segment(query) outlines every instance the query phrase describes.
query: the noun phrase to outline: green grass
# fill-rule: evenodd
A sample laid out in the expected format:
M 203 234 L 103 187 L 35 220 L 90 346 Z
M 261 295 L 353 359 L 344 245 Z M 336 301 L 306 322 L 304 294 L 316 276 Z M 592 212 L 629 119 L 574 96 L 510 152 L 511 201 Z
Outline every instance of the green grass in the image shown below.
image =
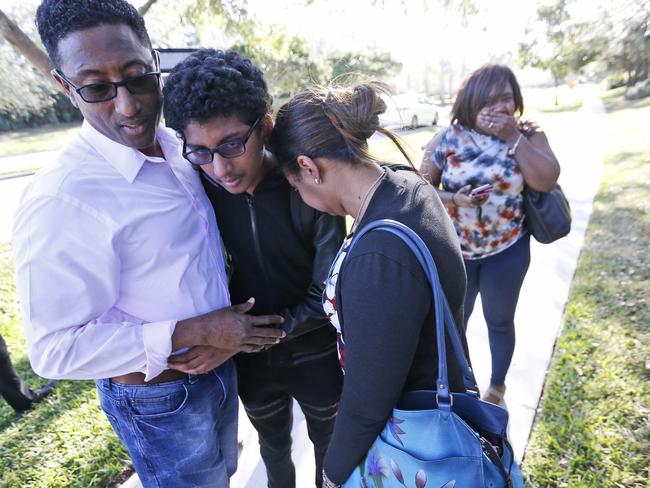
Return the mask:
M 616 89 L 610 90 L 603 96 L 603 101 L 606 103 L 608 112 L 612 113 L 621 110 L 628 110 L 634 108 L 642 108 L 650 106 L 650 97 L 643 98 L 629 101 L 624 99 L 623 96 L 627 88 L 625 87 L 621 87 Z
M 0 132 L 0 157 L 13 156 L 35 152 L 56 150 L 61 149 L 78 130 L 79 123 L 72 123 L 70 124 L 61 124 L 44 126 L 36 129 L 28 129 L 19 131 L 5 132 Z M 12 162 L 10 163 L 0 161 L 0 175 L 26 171 L 37 169 L 44 163 L 41 161 Z
M 564 104 L 560 103 L 556 106 L 551 106 L 541 107 L 536 110 L 545 113 L 568 112 L 574 112 L 578 110 L 582 105 L 582 101 L 578 100 L 565 103 Z
M 434 127 L 427 127 L 411 132 L 402 134 L 398 134 L 398 139 L 409 156 L 415 167 L 419 167 L 423 153 L 422 147 L 440 130 L 440 126 Z M 390 163 L 409 164 L 394 143 L 386 138 L 370 142 L 370 152 L 381 161 Z
M 646 121 L 650 120 L 650 105 L 623 101 L 621 92 L 605 96 L 611 145 L 565 313 L 563 328 L 557 343 L 544 393 L 543 408 L 531 438 L 523 466 L 532 486 L 571 487 L 644 487 L 650 485 L 650 372 L 648 364 L 650 356 L 650 265 L 647 258 L 650 247 L 650 142 Z
M 524 98 L 525 106 L 524 120 L 530 116 L 529 110 L 532 106 L 535 114 L 544 113 L 552 114 L 566 112 L 576 112 L 582 105 L 582 100 L 584 91 L 591 88 L 591 85 L 583 85 L 579 84 L 574 86 L 562 85 L 556 89 L 551 87 L 547 88 L 522 88 L 522 94 Z M 536 115 L 530 118 L 537 119 Z
M 115 435 L 99 406 L 94 383 L 87 381 L 62 381 L 52 394 L 25 414 L 17 415 L 4 401 L 0 399 L 0 487 L 102 487 L 115 486 L 117 482 L 124 479 L 124 473 L 130 463 L 128 455 Z M 0 333 L 6 340 L 14 366 L 32 388 L 43 386 L 46 382 L 31 371 L 26 354 L 26 349 L 16 300 L 9 243 L 2 243 L 0 247 Z

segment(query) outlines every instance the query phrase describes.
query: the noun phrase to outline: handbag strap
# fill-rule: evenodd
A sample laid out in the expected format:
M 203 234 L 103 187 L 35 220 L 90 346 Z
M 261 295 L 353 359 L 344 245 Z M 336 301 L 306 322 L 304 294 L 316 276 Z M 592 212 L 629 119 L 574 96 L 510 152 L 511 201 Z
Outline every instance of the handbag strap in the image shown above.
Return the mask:
M 453 350 L 462 372 L 464 384 L 467 389 L 478 391 L 474 374 L 467 361 L 459 334 L 454 321 L 453 316 L 440 282 L 437 268 L 429 250 L 419 235 L 406 225 L 390 219 L 380 219 L 369 223 L 355 233 L 348 247 L 348 253 L 357 241 L 364 235 L 373 230 L 379 230 L 388 232 L 402 239 L 414 254 L 423 268 L 431 285 L 433 294 L 436 330 L 438 359 L 438 372 L 437 387 L 438 403 L 440 408 L 450 409 L 451 403 L 448 379 L 445 340 L 445 329 L 451 341 Z

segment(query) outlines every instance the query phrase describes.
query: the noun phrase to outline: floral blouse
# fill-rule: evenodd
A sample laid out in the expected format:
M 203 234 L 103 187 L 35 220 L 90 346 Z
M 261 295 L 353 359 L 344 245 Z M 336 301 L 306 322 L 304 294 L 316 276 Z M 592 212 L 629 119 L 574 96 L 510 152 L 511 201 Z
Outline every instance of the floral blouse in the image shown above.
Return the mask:
M 441 171 L 442 188 L 452 193 L 469 184 L 474 188 L 488 183 L 493 185 L 493 190 L 488 199 L 480 208 L 448 206 L 448 211 L 460 240 L 463 258 L 467 260 L 484 258 L 499 253 L 515 243 L 527 232 L 523 224 L 524 217 L 522 193 L 524 185 L 524 180 L 519 167 L 515 159 L 507 155 L 508 147 L 506 143 L 495 137 L 482 134 L 455 123 L 444 130 L 437 145 L 433 148 L 431 141 L 425 148 L 425 159 L 436 165 Z
M 327 279 L 325 281 L 325 286 L 322 297 L 322 305 L 327 318 L 335 328 L 337 332 L 337 349 L 339 360 L 343 373 L 345 373 L 345 346 L 342 334 L 342 329 L 339 317 L 336 299 L 336 290 L 340 269 L 345 259 L 352 239 L 352 235 L 348 235 L 342 244 L 330 268 Z

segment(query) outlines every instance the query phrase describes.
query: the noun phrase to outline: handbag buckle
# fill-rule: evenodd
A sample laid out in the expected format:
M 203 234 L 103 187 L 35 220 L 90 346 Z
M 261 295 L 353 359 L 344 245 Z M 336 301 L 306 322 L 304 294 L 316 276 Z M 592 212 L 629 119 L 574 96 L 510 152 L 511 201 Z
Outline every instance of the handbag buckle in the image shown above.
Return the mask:
M 452 407 L 453 407 L 453 395 L 450 394 L 449 397 L 449 406 Z M 436 402 L 439 406 L 440 405 L 439 398 L 439 396 L 437 392 L 436 395 Z
M 466 393 L 471 394 L 476 397 L 479 397 L 480 395 L 478 388 L 474 389 L 475 388 L 466 388 Z

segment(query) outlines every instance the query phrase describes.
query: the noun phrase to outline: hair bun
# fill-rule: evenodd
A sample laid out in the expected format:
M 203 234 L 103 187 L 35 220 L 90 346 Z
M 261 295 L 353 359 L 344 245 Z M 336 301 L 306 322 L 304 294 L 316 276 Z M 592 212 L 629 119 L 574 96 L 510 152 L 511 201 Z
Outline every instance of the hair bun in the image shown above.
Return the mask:
M 301 155 L 306 155 L 313 159 L 324 158 L 357 164 L 378 161 L 368 150 L 368 139 L 377 131 L 387 136 L 410 163 L 409 157 L 394 134 L 379 125 L 379 115 L 386 111 L 386 103 L 379 93 L 388 91 L 385 85 L 374 83 L 360 83 L 352 88 L 315 88 L 301 93 L 295 96 L 278 110 L 273 131 L 271 135 L 270 146 L 282 168 L 294 174 L 299 173 L 297 158 Z
M 386 104 L 373 84 L 364 83 L 355 86 L 353 90 L 353 98 L 351 108 L 356 111 L 356 119 L 358 123 L 357 129 L 361 138 L 368 139 L 376 132 L 380 125 L 378 116 L 386 111 Z
M 329 89 L 322 100 L 323 111 L 344 138 L 358 144 L 363 144 L 380 128 L 379 115 L 385 112 L 386 105 L 374 83 L 362 83 L 350 88 Z

